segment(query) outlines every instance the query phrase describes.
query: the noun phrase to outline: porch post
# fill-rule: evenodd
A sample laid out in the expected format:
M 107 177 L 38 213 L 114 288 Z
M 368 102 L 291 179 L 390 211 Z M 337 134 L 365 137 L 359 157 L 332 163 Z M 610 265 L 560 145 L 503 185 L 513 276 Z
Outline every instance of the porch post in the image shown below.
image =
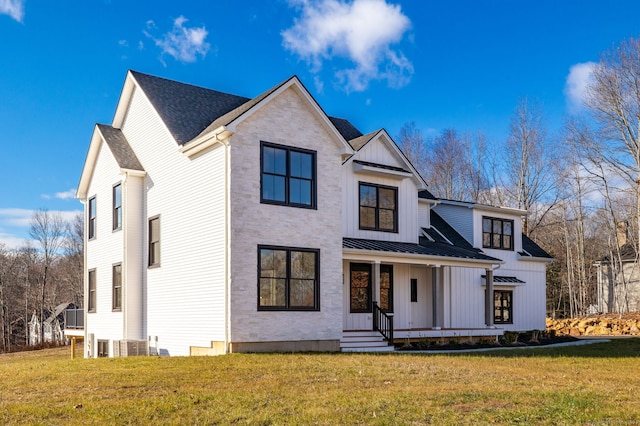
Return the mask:
M 380 280 L 380 261 L 373 261 L 373 267 L 372 292 L 372 301 L 379 304 Z
M 490 328 L 494 326 L 494 299 L 493 292 L 494 294 L 493 277 L 493 270 L 489 269 L 486 269 L 486 273 L 485 300 L 485 321 L 486 325 Z
M 433 330 L 441 330 L 440 317 L 440 308 L 439 310 L 441 294 L 439 275 L 439 267 L 433 265 L 431 269 L 432 269 L 432 312 L 433 316 L 432 318 Z

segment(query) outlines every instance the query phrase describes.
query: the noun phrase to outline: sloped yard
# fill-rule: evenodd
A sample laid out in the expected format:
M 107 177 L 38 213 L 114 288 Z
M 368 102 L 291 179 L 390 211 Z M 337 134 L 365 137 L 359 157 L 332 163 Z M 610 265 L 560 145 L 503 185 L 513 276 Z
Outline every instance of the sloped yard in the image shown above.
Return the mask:
M 423 355 L 400 353 L 381 355 L 349 354 L 248 354 L 213 357 L 170 358 L 140 357 L 95 360 L 71 359 L 67 348 L 0 356 L 0 424 L 399 424 L 513 424 L 637 424 L 640 420 L 640 411 L 638 362 L 640 358 L 640 339 L 623 339 L 586 346 L 486 352 L 474 354 Z

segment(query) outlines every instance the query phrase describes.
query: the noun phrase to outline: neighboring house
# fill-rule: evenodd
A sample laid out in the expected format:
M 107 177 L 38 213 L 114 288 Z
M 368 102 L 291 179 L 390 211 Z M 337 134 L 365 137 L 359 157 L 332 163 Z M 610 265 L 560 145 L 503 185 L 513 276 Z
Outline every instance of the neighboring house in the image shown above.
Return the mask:
M 626 222 L 620 222 L 617 227 L 617 241 L 620 246 L 618 250 L 614 250 L 595 264 L 597 271 L 597 313 L 617 313 L 640 312 L 640 264 L 638 260 L 638 252 L 636 243 L 628 242 L 627 226 Z
M 112 125 L 96 124 L 76 196 L 85 203 L 86 224 L 85 323 L 86 357 L 113 356 L 128 346 L 148 345 L 151 354 L 181 355 L 257 351 L 336 351 L 382 333 L 390 340 L 434 336 L 495 336 L 507 331 L 545 328 L 545 268 L 551 257 L 521 233 L 522 211 L 435 199 L 427 190 L 426 184 L 384 129 L 364 135 L 346 120 L 328 116 L 295 76 L 255 98 L 241 97 L 129 71 Z
M 55 307 L 53 312 L 46 312 L 46 318 L 44 321 L 44 327 L 41 328 L 39 314 L 34 313 L 28 324 L 29 328 L 29 345 L 36 345 L 43 342 L 62 342 L 66 340 L 64 333 L 64 311 L 68 308 L 76 306 L 72 303 L 63 303 Z M 45 331 L 41 340 L 41 330 Z

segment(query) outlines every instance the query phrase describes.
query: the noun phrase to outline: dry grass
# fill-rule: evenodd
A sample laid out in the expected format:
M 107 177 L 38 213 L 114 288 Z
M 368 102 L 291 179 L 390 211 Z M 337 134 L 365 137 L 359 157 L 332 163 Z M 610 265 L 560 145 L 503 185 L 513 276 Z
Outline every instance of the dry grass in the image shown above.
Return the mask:
M 0 424 L 397 424 L 636 424 L 640 421 L 639 374 L 640 339 L 627 339 L 587 346 L 552 349 L 535 349 L 459 355 L 365 354 L 240 354 L 215 357 L 169 358 L 143 357 L 113 359 L 69 360 L 69 347 L 18 354 L 0 355 Z

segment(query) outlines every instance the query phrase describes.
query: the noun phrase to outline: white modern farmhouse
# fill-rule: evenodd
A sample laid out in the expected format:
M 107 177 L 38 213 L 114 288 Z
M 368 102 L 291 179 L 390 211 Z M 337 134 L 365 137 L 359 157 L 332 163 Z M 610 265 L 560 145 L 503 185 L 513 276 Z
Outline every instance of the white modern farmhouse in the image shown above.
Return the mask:
M 393 348 L 392 343 L 420 337 L 497 336 L 508 330 L 545 329 L 545 269 L 551 257 L 521 233 L 522 210 L 435 199 L 427 190 L 426 184 L 384 129 L 364 135 L 346 120 L 327 116 L 295 75 L 256 98 L 246 98 L 130 71 L 127 75 L 112 124 L 95 126 L 76 196 L 84 203 L 86 228 L 85 315 L 85 357 L 118 356 L 149 352 L 161 355 L 193 355 L 256 351 L 320 351 L 363 350 L 371 345 Z

